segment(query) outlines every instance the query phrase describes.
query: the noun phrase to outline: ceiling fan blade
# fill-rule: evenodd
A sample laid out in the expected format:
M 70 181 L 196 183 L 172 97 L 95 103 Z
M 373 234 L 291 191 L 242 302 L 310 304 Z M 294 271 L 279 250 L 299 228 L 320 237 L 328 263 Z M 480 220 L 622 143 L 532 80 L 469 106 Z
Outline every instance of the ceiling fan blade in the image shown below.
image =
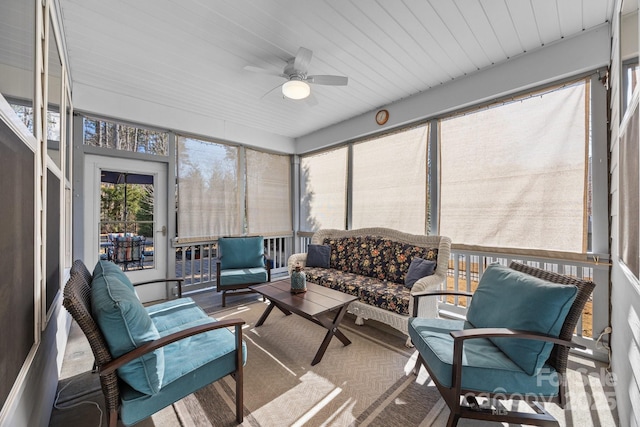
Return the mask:
M 348 84 L 348 78 L 344 76 L 330 75 L 314 75 L 306 77 L 306 81 L 313 84 L 326 85 L 343 86 Z
M 264 98 L 275 90 L 279 88 L 283 85 L 279 84 L 278 85 L 274 87 L 268 91 L 263 95 L 260 98 L 260 100 L 264 99 Z
M 244 70 L 257 73 L 271 75 L 281 77 L 286 77 L 280 72 L 275 70 L 271 70 L 259 67 L 248 65 L 244 67 Z
M 297 52 L 293 65 L 295 71 L 303 72 L 306 73 L 307 69 L 312 57 L 312 51 L 303 47 L 300 47 Z

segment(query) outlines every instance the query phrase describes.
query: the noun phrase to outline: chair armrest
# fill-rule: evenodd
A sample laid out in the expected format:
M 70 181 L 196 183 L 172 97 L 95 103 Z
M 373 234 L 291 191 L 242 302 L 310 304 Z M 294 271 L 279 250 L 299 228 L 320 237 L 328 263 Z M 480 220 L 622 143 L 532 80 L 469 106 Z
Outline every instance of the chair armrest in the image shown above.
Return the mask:
M 140 282 L 134 283 L 133 284 L 134 287 L 142 285 L 153 284 L 151 283 L 170 282 L 177 282 L 178 286 L 178 297 L 181 298 L 182 296 L 182 284 L 185 280 L 182 278 L 168 278 L 164 279 L 159 279 Z
M 437 290 L 433 291 L 429 290 L 430 291 L 411 292 L 413 299 L 413 314 L 412 312 L 413 317 L 417 317 L 418 303 L 419 299 L 426 296 L 435 296 L 452 295 L 470 297 L 474 295 L 469 292 L 457 291 Z
M 478 328 L 466 330 L 452 331 L 449 333 L 454 339 L 454 345 L 452 367 L 452 376 L 451 383 L 454 390 L 459 394 L 462 382 L 462 365 L 463 345 L 465 340 L 469 339 L 498 337 L 528 339 L 546 341 L 565 346 L 585 349 L 586 347 L 572 342 L 543 334 L 530 331 L 516 330 L 505 328 Z
M 288 260 L 288 272 L 290 276 L 292 272 L 296 265 L 299 264 L 303 267 L 307 266 L 306 265 L 307 253 L 297 253 L 291 255 Z
M 473 329 L 451 331 L 450 334 L 454 339 L 454 348 L 458 342 L 461 343 L 467 339 L 482 338 L 491 338 L 495 337 L 527 339 L 551 342 L 555 344 L 586 350 L 586 347 L 571 341 L 565 340 L 552 336 L 540 333 L 530 331 L 509 329 L 507 328 L 475 328 Z
M 182 339 L 202 333 L 223 328 L 235 327 L 236 335 L 241 337 L 242 333 L 242 327 L 245 323 L 243 319 L 234 318 L 200 325 L 182 330 L 160 338 L 156 340 L 147 342 L 131 351 L 113 360 L 99 368 L 99 376 L 105 376 L 115 371 L 115 370 L 131 361 L 155 350 Z M 241 343 L 241 340 L 236 339 L 236 344 Z

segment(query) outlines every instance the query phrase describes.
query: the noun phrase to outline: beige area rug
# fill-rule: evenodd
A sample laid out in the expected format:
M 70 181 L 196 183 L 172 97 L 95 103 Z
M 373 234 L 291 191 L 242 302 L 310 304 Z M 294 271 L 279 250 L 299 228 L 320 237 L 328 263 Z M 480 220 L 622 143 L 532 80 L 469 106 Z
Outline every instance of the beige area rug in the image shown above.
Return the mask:
M 314 366 L 310 364 L 326 332 L 323 328 L 296 315 L 285 316 L 276 308 L 261 327 L 255 328 L 255 323 L 267 306 L 260 302 L 215 313 L 217 319 L 239 317 L 247 322 L 243 333 L 248 349 L 248 357 L 244 372 L 244 426 L 430 426 L 445 407 L 436 388 L 422 369 L 418 378 L 411 373 L 415 360 L 415 350 L 404 348 L 404 338 L 393 332 L 389 332 L 367 325 L 355 327 L 352 316 L 346 316 L 340 329 L 353 343 L 345 347 L 337 338 L 332 340 L 321 362 Z M 176 412 L 183 426 L 235 426 L 234 379 L 227 377 L 174 404 Z

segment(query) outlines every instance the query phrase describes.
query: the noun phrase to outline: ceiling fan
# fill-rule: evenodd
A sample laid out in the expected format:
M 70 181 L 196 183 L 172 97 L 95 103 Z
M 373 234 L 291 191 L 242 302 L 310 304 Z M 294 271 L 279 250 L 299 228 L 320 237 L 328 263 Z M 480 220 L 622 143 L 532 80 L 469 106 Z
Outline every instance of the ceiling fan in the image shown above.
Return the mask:
M 297 52 L 295 57 L 288 60 L 282 72 L 248 65 L 243 68 L 248 71 L 277 76 L 288 80 L 282 85 L 282 92 L 285 97 L 296 100 L 307 98 L 310 94 L 310 84 L 340 86 L 344 86 L 348 84 L 348 78 L 344 76 L 332 75 L 308 75 L 308 66 L 312 57 L 312 51 L 301 46 Z

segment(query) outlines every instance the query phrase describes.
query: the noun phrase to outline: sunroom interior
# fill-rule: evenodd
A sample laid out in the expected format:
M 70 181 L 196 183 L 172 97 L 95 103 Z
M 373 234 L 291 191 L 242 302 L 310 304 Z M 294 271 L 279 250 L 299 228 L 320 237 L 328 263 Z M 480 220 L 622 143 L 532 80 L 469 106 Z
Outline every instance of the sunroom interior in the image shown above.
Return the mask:
M 587 348 L 576 355 L 608 365 L 616 395 L 612 401 L 621 426 L 640 425 L 640 229 L 638 13 L 637 0 L 575 0 L 559 2 L 490 1 L 416 2 L 210 2 L 136 2 L 132 4 L 69 0 L 9 1 L 0 5 L 0 172 L 3 251 L 0 315 L 5 326 L 0 333 L 2 380 L 0 386 L 0 425 L 48 425 L 72 321 L 62 305 L 62 293 L 73 260 L 82 259 L 88 267 L 105 258 L 118 263 L 134 281 L 171 276 L 184 277 L 183 294 L 215 293 L 216 240 L 223 236 L 263 236 L 274 277 L 286 276 L 288 256 L 305 250 L 316 230 L 385 227 L 409 233 L 443 235 L 453 239 L 447 287 L 472 291 L 484 265 L 516 261 L 594 281 L 597 285 L 573 339 Z M 138 258 L 119 260 L 118 237 L 142 236 Z M 305 80 L 312 94 L 300 101 L 285 97 L 282 86 L 287 81 Z M 176 298 L 177 288 L 163 285 L 139 291 L 144 302 Z M 457 317 L 467 311 L 464 298 L 441 301 L 440 313 Z M 125 201 L 111 215 L 110 193 Z

